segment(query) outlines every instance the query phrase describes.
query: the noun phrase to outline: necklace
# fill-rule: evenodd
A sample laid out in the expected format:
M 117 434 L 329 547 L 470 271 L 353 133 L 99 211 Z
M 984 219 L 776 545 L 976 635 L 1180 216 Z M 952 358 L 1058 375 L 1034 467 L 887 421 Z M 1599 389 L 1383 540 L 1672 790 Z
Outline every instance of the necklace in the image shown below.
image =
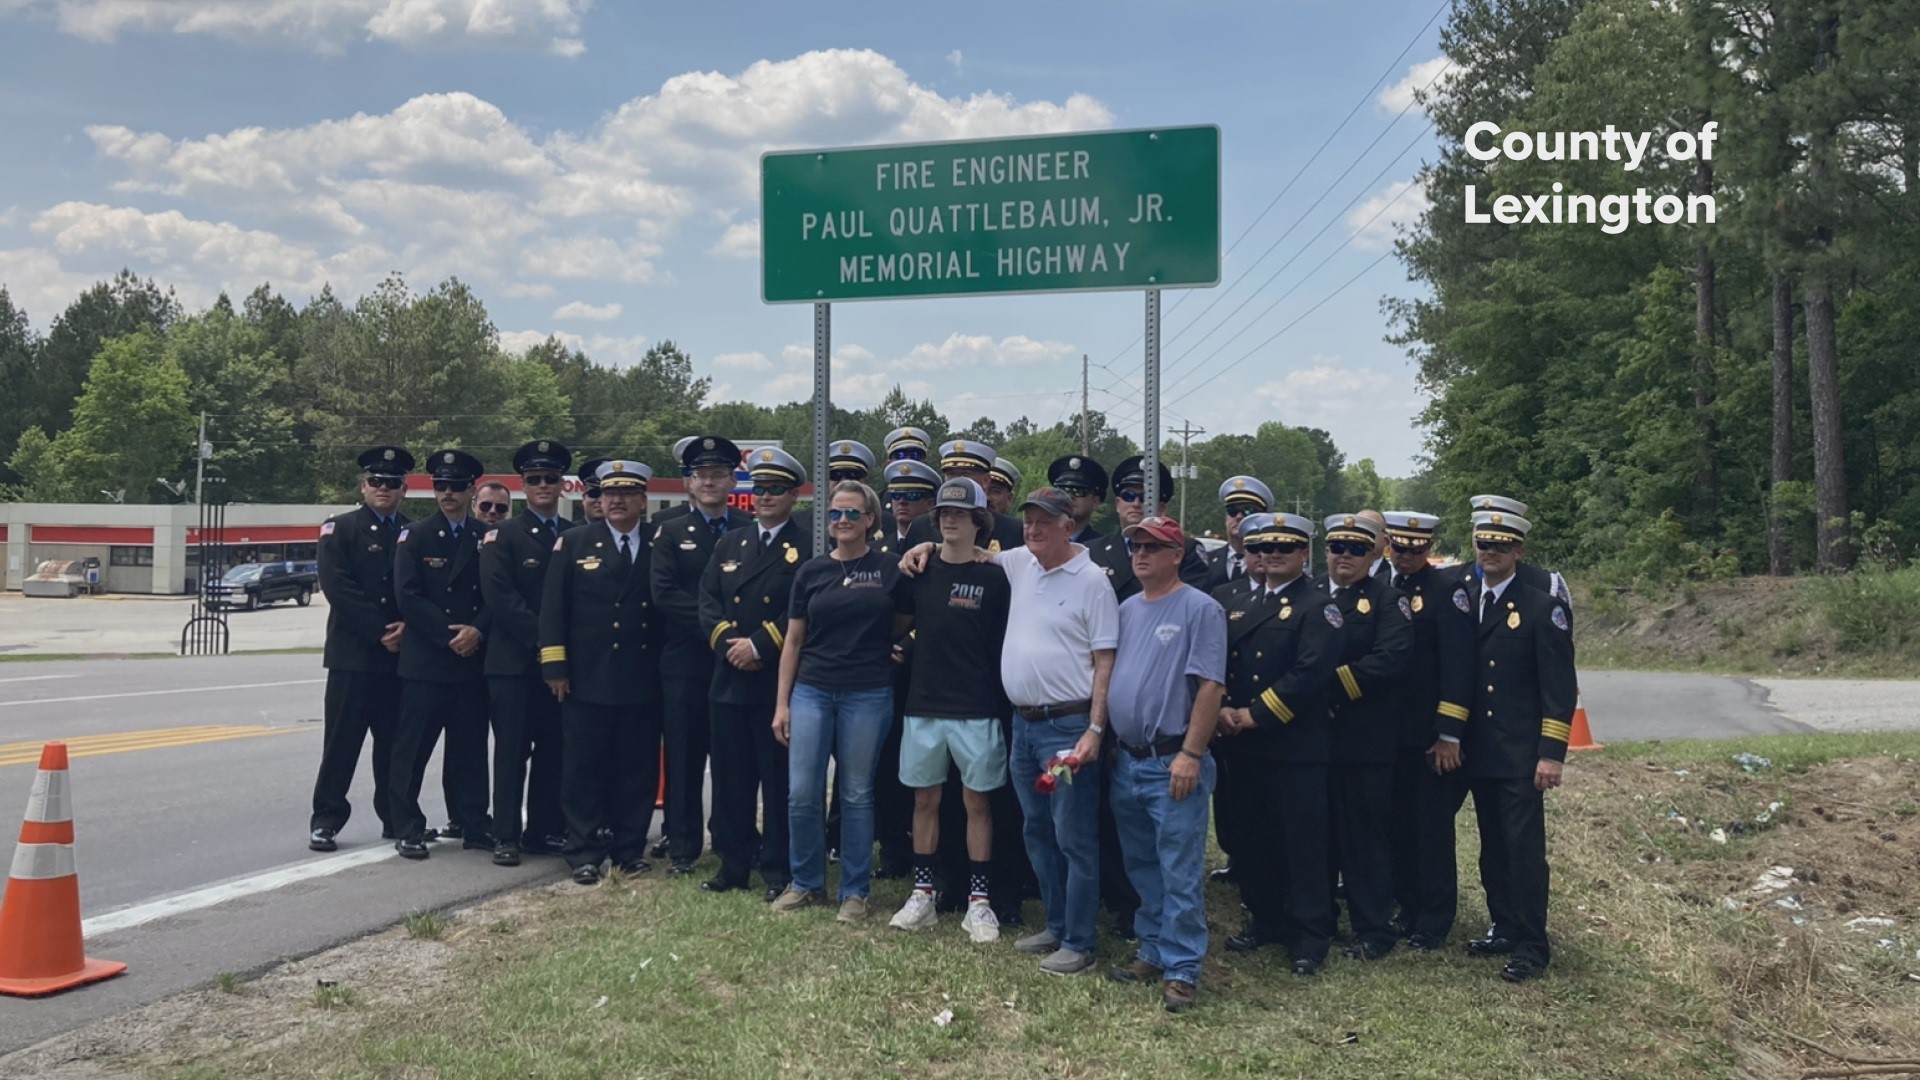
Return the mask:
M 868 559 L 874 552 L 869 551 L 858 558 L 845 568 L 842 584 L 843 587 L 850 587 L 852 581 L 856 575 L 862 572 Z

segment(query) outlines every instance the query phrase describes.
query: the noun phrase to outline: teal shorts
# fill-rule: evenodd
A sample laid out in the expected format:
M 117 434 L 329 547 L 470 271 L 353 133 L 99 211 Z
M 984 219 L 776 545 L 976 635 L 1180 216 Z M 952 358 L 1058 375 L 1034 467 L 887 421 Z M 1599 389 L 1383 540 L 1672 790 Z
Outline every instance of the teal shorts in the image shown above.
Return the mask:
M 979 792 L 995 790 L 1007 782 L 1007 748 L 998 718 L 954 719 L 906 716 L 904 722 L 899 773 L 901 783 L 912 788 L 936 787 L 947 781 L 950 762 L 958 767 L 964 787 Z

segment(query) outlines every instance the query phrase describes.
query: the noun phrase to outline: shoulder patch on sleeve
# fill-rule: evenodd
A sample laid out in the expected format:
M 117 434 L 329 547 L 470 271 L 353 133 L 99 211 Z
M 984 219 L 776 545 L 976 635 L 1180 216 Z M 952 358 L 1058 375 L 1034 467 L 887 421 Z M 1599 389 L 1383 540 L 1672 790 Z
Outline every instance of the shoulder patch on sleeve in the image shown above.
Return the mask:
M 563 537 L 556 537 L 552 550 L 556 552 L 562 550 L 564 539 Z
M 335 530 L 335 521 L 329 520 L 320 527 L 319 533 L 319 537 L 323 538 L 332 535 Z
M 410 534 L 410 527 L 403 527 L 397 538 L 396 543 L 406 543 Z
M 1327 603 L 1322 612 L 1327 623 L 1334 628 L 1339 630 L 1343 625 L 1343 616 L 1336 603 Z
M 1565 632 L 1569 630 L 1569 622 L 1566 610 L 1561 604 L 1555 604 L 1552 609 L 1551 620 L 1554 626 L 1561 631 Z
M 1454 606 L 1463 613 L 1471 614 L 1471 606 L 1466 588 L 1462 586 L 1456 588 L 1452 595 L 1452 601 Z
M 1403 596 L 1397 600 L 1397 605 L 1404 618 L 1411 621 L 1413 615 L 1410 600 Z

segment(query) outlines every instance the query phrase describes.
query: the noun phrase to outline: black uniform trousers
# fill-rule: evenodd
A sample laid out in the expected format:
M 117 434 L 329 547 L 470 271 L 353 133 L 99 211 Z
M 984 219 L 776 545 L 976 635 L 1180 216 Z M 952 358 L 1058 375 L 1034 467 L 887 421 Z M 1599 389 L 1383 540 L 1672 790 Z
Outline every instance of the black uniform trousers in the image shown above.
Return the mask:
M 1257 761 L 1243 777 L 1250 783 L 1244 794 L 1248 814 L 1239 836 L 1251 856 L 1237 868 L 1242 898 L 1250 912 L 1253 932 L 1264 938 L 1282 942 L 1294 959 L 1325 960 L 1335 927 L 1328 835 L 1328 766 L 1323 764 L 1279 765 Z
M 566 861 L 571 868 L 597 865 L 610 858 L 615 866 L 630 866 L 644 859 L 657 790 L 662 723 L 657 702 L 616 705 L 589 703 L 570 696 L 561 706 L 563 775 L 562 806 L 567 832 Z
M 493 738 L 493 815 L 495 840 L 518 843 L 524 834 L 538 841 L 565 835 L 565 824 L 561 806 L 562 737 L 561 707 L 536 669 L 522 676 L 488 676 Z
M 1522 778 L 1475 778 L 1470 781 L 1481 839 L 1480 871 L 1493 925 L 1515 944 L 1514 957 L 1545 966 L 1551 957 L 1546 928 L 1549 882 L 1544 823 L 1544 798 L 1530 776 Z
M 714 781 L 712 846 L 721 859 L 719 878 L 736 886 L 746 886 L 756 865 L 768 887 L 784 888 L 790 879 L 788 808 L 788 751 L 771 734 L 772 704 L 741 705 L 714 702 L 709 706 L 712 719 L 711 748 Z
M 1245 789 L 1251 786 L 1244 775 L 1253 768 L 1237 751 L 1231 738 L 1214 743 L 1213 754 L 1216 766 L 1216 782 L 1213 798 L 1213 821 L 1215 842 L 1233 867 L 1234 853 L 1242 848 L 1244 825 L 1250 813 L 1246 807 Z
M 388 794 L 393 744 L 397 733 L 401 703 L 401 683 L 397 674 L 329 669 L 325 689 L 322 758 L 313 793 L 310 829 L 341 830 L 352 815 L 348 795 L 361 752 L 369 733 L 372 737 L 373 808 L 382 825 L 383 838 L 394 838 Z
M 1342 763 L 1329 766 L 1330 810 L 1333 850 L 1342 874 L 1349 922 L 1356 942 L 1382 954 L 1393 947 L 1397 937 L 1389 927 L 1393 912 L 1392 860 L 1389 845 L 1393 766 L 1388 763 Z
M 1450 933 L 1457 914 L 1458 899 L 1455 818 L 1466 796 L 1467 783 L 1461 770 L 1442 776 L 1433 771 L 1425 748 L 1398 749 L 1394 766 L 1390 840 L 1393 863 L 1394 893 L 1405 932 L 1444 942 Z
M 691 863 L 699 858 L 704 848 L 709 823 L 704 796 L 711 727 L 709 711 L 710 677 L 691 678 L 669 675 L 663 680 L 666 759 L 666 800 L 663 829 L 668 842 L 669 858 L 673 863 Z
M 445 734 L 442 764 L 442 787 L 449 818 L 469 839 L 490 835 L 488 765 L 488 715 L 487 684 L 482 677 L 457 682 L 441 683 L 402 678 L 402 704 L 398 732 L 390 762 L 389 795 L 391 800 L 389 818 L 396 838 L 421 839 L 428 825 L 419 803 L 425 775 L 435 744 Z

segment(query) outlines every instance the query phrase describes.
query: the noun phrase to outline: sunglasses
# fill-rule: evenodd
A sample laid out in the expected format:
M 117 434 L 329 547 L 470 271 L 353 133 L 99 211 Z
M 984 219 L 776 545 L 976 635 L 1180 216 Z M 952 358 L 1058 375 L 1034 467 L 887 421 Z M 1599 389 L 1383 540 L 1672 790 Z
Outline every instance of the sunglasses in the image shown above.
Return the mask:
M 1082 485 L 1057 485 L 1057 489 L 1070 497 L 1087 497 L 1096 494 L 1093 490 Z
M 931 497 L 931 493 L 920 491 L 889 491 L 885 497 L 888 502 L 899 501 L 903 502 L 916 503 L 924 501 Z
M 1373 550 L 1373 544 L 1356 541 L 1329 541 L 1326 545 L 1326 549 L 1329 555 L 1342 556 L 1363 556 L 1371 554 Z
M 404 486 L 404 478 L 391 476 L 366 476 L 363 481 L 370 487 L 386 490 L 398 490 Z
M 867 475 L 866 469 L 832 469 L 829 473 L 829 480 L 835 482 L 847 480 L 864 480 Z
M 446 493 L 458 493 L 468 491 L 471 487 L 473 482 L 465 480 L 435 480 L 432 485 L 435 492 Z
M 1475 546 L 1478 551 L 1493 552 L 1504 554 L 1509 553 L 1514 549 L 1516 543 L 1505 541 L 1495 541 L 1475 540 Z
M 1225 516 L 1229 518 L 1240 518 L 1251 512 L 1253 508 L 1243 505 L 1229 505 L 1225 507 Z
M 794 486 L 777 484 L 756 484 L 751 491 L 757 497 L 778 497 L 786 495 L 794 490 Z
M 482 513 L 506 513 L 512 508 L 510 503 L 499 503 L 488 501 L 477 502 L 477 508 Z
M 857 523 L 862 520 L 865 515 L 863 510 L 855 508 L 830 508 L 827 512 L 827 519 L 831 522 L 839 522 L 844 521 Z
M 888 461 L 906 460 L 924 461 L 926 457 L 926 451 L 916 448 L 897 449 L 888 455 Z
M 1164 542 L 1137 542 L 1133 540 L 1125 541 L 1127 551 L 1130 556 L 1142 551 L 1151 552 L 1179 551 L 1178 545 Z
M 595 487 L 591 488 L 583 488 L 582 495 L 583 499 L 596 500 L 600 499 L 602 494 L 601 489 Z
M 1120 489 L 1115 492 L 1117 498 L 1121 501 L 1131 503 L 1142 501 L 1145 497 L 1143 489 Z
M 1249 553 L 1262 555 L 1281 554 L 1293 554 L 1299 552 L 1305 545 L 1298 543 L 1262 542 L 1260 543 L 1248 543 L 1244 545 L 1244 550 Z
M 551 473 L 535 473 L 523 475 L 523 486 L 544 486 L 561 484 L 563 478 L 559 474 Z

